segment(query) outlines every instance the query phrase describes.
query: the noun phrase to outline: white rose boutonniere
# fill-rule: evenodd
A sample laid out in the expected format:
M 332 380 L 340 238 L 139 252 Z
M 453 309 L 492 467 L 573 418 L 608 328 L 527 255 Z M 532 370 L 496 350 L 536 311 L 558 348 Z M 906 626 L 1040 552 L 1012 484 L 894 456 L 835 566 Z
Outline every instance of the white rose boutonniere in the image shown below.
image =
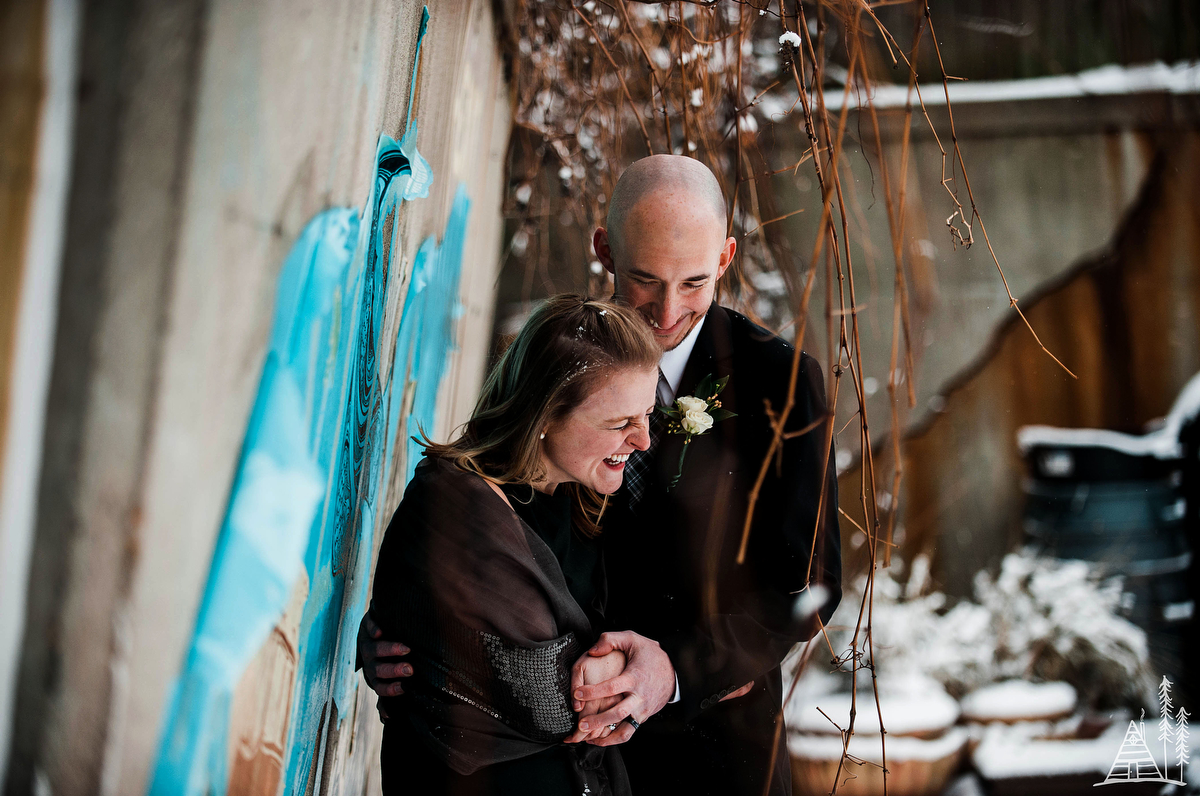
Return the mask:
M 728 377 L 716 380 L 710 375 L 702 379 L 696 390 L 697 395 L 680 396 L 676 399 L 673 406 L 660 406 L 656 409 L 668 418 L 667 433 L 685 434 L 685 439 L 679 462 L 679 470 L 670 483 L 669 488 L 676 486 L 682 474 L 684 460 L 689 445 L 692 439 L 709 431 L 716 422 L 736 416 L 734 413 L 723 408 L 718 397 L 728 382 Z
M 689 411 L 684 413 L 680 421 L 684 431 L 693 436 L 701 434 L 709 430 L 712 426 L 714 421 L 711 415 L 704 411 Z

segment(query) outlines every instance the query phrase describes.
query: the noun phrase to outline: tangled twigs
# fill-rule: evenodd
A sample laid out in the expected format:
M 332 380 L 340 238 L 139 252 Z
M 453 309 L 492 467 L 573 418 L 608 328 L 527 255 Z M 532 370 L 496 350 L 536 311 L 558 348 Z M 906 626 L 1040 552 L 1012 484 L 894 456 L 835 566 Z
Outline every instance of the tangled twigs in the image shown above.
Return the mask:
M 928 5 L 926 1 L 924 12 L 939 65 L 949 121 L 951 138 L 956 159 L 966 188 L 971 209 L 971 221 L 978 220 L 987 248 L 999 274 L 1008 297 L 1010 306 L 1017 312 L 1041 349 L 1070 376 L 1074 379 L 1078 377 L 1043 344 L 1036 332 L 1018 305 L 1018 299 L 1013 295 L 988 235 L 983 219 L 978 210 L 962 156 L 955 127 L 953 112 L 949 97 L 949 80 L 955 79 L 947 74 Z M 958 235 L 952 221 L 955 215 L 962 219 L 970 237 L 971 222 L 966 221 L 961 203 L 958 202 L 956 191 L 951 191 L 957 208 L 947 222 L 953 234 Z M 965 245 L 971 245 L 969 236 Z M 943 165 L 943 184 L 945 185 L 944 169 Z
M 900 422 L 896 388 L 899 380 L 898 365 L 901 329 L 903 333 L 905 355 L 904 370 L 908 386 L 908 407 L 915 406 L 911 337 L 903 249 L 907 172 L 909 157 L 912 108 L 911 95 L 916 82 L 916 73 L 910 61 L 908 99 L 903 120 L 898 200 L 893 203 L 888 167 L 884 154 L 874 100 L 868 92 L 867 99 L 877 155 L 879 160 L 895 266 L 892 338 L 888 384 L 891 413 L 891 429 L 893 472 L 890 495 L 898 496 L 902 477 L 900 446 Z M 896 512 L 890 505 L 887 512 L 888 520 L 884 558 L 884 567 L 890 567 Z M 919 48 L 924 17 L 918 14 L 911 55 L 915 59 Z M 886 31 L 872 11 L 872 17 L 881 31 Z
M 902 402 L 916 406 L 913 334 L 917 303 L 910 307 L 913 263 L 905 248 L 913 233 L 911 120 L 918 104 L 941 154 L 940 181 L 950 205 L 924 215 L 945 216 L 954 247 L 984 240 L 1013 307 L 1041 344 L 1009 288 L 971 190 L 951 109 L 948 142 L 936 130 L 923 99 L 915 65 L 925 34 L 932 38 L 949 108 L 949 80 L 925 0 L 679 0 L 671 3 L 646 0 L 515 0 L 514 121 L 508 209 L 511 239 L 506 262 L 525 266 L 524 299 L 532 299 L 535 284 L 600 292 L 611 288 L 589 245 L 591 229 L 602 223 L 620 166 L 648 152 L 688 155 L 707 163 L 727 192 L 730 234 L 739 240 L 734 266 L 723 280 L 721 300 L 789 338 L 794 346 L 787 392 L 765 408 L 772 436 L 750 490 L 736 560 L 745 562 L 755 510 L 772 463 L 779 468 L 786 442 L 813 434 L 825 450 L 856 451 L 861 465 L 855 490 L 845 483 L 843 506 L 829 505 L 822 489 L 811 544 L 815 552 L 824 517 L 844 518 L 864 546 L 869 574 L 892 559 L 903 476 L 901 465 Z M 890 347 L 886 385 L 890 402 L 890 476 L 877 483 L 867 404 L 871 392 L 858 316 L 883 304 L 869 227 L 848 167 L 867 149 L 882 190 L 892 257 Z M 801 356 L 810 329 L 824 332 L 827 411 L 801 428 L 787 426 L 799 402 Z M 908 92 L 898 153 L 886 149 L 872 94 L 874 64 L 905 66 Z M 873 626 L 874 578 L 869 575 L 853 632 L 849 648 L 833 658 L 850 674 L 856 694 L 860 670 L 866 670 L 876 693 Z M 912 8 L 912 46 L 900 45 L 876 12 L 882 6 L 904 4 Z M 843 744 L 841 780 L 848 762 L 858 708 L 855 700 L 847 722 L 837 717 Z M 865 249 L 870 280 L 856 283 L 853 246 Z M 814 639 L 799 660 L 797 678 L 820 642 Z M 820 466 L 822 484 L 837 465 L 830 455 Z M 826 90 L 842 95 L 838 110 L 826 106 Z M 816 574 L 811 555 L 805 576 L 810 585 Z M 814 295 L 825 297 L 824 309 L 811 306 Z M 856 104 L 858 125 L 849 117 Z
M 654 149 L 642 118 L 633 100 L 621 70 L 617 65 L 608 49 L 598 35 L 594 25 L 583 13 L 579 7 L 571 6 L 581 20 L 587 26 L 596 42 L 608 61 L 612 66 L 621 86 L 626 100 L 633 116 L 641 130 L 648 154 L 654 154 Z

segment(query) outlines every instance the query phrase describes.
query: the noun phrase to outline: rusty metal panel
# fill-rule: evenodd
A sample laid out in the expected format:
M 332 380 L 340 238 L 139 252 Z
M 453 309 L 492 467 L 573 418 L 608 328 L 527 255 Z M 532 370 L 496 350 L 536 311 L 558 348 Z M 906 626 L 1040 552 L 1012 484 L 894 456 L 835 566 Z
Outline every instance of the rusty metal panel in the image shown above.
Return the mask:
M 992 564 L 1020 542 L 1025 468 L 1015 439 L 1018 427 L 1035 424 L 1142 432 L 1145 423 L 1165 414 L 1183 385 L 1200 367 L 1200 216 L 1200 131 L 1185 128 L 1161 130 L 1145 140 L 1152 163 L 1133 203 L 1098 254 L 1082 260 L 1023 300 L 1023 309 L 1044 343 L 1080 377 L 1072 380 L 1043 353 L 1018 318 L 1001 322 L 975 360 L 937 391 L 943 402 L 904 439 L 899 543 L 905 560 L 921 551 L 933 553 L 941 587 L 954 594 L 969 595 L 973 573 Z M 843 509 L 861 523 L 858 498 L 860 471 L 856 465 L 841 476 Z M 848 570 L 855 566 L 855 552 L 864 552 L 854 533 L 847 533 Z M 877 473 L 891 472 L 889 448 L 883 445 L 876 460 Z
M 38 124 L 45 87 L 43 71 L 46 14 L 43 2 L 32 0 L 28 2 L 6 2 L 0 5 L 0 239 L 5 243 L 0 248 L 0 450 L 4 449 L 9 412 L 10 378 L 12 372 L 18 301 L 33 199 Z M 0 459 L 0 478 L 4 463 Z

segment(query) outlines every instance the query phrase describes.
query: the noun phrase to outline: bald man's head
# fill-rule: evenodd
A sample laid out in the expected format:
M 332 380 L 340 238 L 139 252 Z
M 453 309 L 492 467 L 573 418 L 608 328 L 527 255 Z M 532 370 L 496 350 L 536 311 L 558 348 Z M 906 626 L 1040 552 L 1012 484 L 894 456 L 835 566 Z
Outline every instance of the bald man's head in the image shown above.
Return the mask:
M 626 219 L 640 201 L 652 195 L 672 193 L 686 195 L 694 208 L 702 209 L 724 228 L 727 216 L 724 196 L 719 183 L 710 169 L 695 159 L 676 155 L 653 155 L 634 162 L 624 171 L 618 181 L 609 204 L 606 225 L 609 244 L 618 258 L 625 252 L 626 230 Z
M 664 351 L 678 346 L 704 317 L 715 298 L 716 285 L 729 266 L 736 250 L 736 240 L 726 235 L 726 211 L 720 186 L 712 172 L 698 161 L 680 156 L 660 155 L 637 161 L 621 175 L 610 203 L 606 229 L 597 229 L 593 237 L 593 248 L 602 265 L 614 276 L 615 294 L 643 315 Z

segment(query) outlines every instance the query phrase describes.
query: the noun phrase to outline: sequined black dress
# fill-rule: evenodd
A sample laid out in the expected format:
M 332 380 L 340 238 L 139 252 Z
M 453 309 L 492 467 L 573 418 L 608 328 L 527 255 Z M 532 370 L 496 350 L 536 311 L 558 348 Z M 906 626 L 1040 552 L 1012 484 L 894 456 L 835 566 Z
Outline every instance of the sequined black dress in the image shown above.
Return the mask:
M 515 489 L 510 491 L 511 510 L 483 480 L 439 459 L 427 458 L 418 466 L 385 536 L 376 569 L 372 610 L 386 637 L 405 639 L 415 674 L 404 681 L 406 695 L 382 701 L 390 719 L 385 726 L 381 760 L 384 794 L 517 794 L 629 794 L 619 749 L 559 743 L 574 729 L 575 717 L 568 698 L 570 667 L 592 641 L 604 595 L 597 548 L 571 531 L 568 498 Z

